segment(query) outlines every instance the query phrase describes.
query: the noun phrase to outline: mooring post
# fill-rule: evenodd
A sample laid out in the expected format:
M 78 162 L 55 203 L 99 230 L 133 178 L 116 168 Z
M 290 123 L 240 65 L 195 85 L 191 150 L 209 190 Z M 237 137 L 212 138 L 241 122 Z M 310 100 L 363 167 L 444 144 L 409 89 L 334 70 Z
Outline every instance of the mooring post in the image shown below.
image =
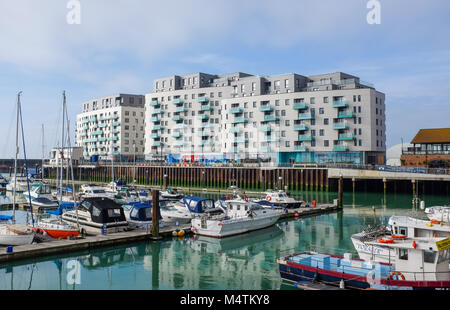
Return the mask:
M 341 208 L 343 207 L 343 177 L 341 174 L 339 179 L 338 186 L 338 207 Z
M 152 193 L 152 237 L 155 238 L 159 238 L 159 215 L 160 213 L 159 208 L 160 210 L 159 201 L 159 190 L 153 190 Z
M 355 194 L 356 182 L 356 178 L 353 177 L 352 180 L 353 194 Z

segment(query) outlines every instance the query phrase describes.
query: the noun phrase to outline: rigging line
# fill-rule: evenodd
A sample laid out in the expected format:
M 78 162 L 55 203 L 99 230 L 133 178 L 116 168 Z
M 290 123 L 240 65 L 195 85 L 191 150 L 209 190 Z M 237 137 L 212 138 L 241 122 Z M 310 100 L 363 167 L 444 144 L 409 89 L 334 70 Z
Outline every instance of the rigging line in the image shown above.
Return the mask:
M 25 141 L 24 131 L 23 126 L 23 122 L 22 111 L 21 107 L 17 107 L 19 108 L 20 120 L 22 135 L 22 141 L 24 154 L 25 168 L 25 173 L 27 181 L 27 185 L 29 201 L 30 212 L 31 216 L 32 225 L 34 228 L 34 219 L 32 206 L 31 199 L 30 187 L 28 175 L 28 166 L 26 154 Z

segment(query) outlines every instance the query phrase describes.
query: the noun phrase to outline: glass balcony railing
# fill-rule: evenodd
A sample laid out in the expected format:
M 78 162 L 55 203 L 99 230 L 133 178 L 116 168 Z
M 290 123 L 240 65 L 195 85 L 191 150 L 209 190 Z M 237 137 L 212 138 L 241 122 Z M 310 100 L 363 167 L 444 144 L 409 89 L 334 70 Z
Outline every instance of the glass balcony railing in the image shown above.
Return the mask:
M 154 126 L 153 126 L 152 130 L 163 130 L 164 128 L 164 127 L 160 125 L 156 125 Z
M 306 125 L 302 124 L 300 125 L 294 125 L 294 131 L 305 131 L 309 129 L 310 128 Z
M 333 125 L 333 129 L 336 130 L 344 130 L 349 129 L 349 127 L 348 123 L 334 123 Z
M 156 123 L 162 121 L 157 117 L 153 117 L 149 120 L 151 120 L 151 122 Z
M 265 106 L 260 106 L 259 111 L 262 112 L 266 112 L 273 111 L 274 109 L 274 107 L 270 105 L 263 105 Z
M 182 137 L 182 133 L 178 132 L 176 132 L 172 134 L 173 139 L 174 138 L 178 138 L 177 139 L 181 137 Z
M 264 138 L 264 142 L 280 142 L 280 138 L 276 137 L 267 136 Z
M 355 113 L 351 112 L 339 112 L 338 114 L 338 118 L 342 119 L 343 118 L 353 118 L 355 117 Z
M 295 110 L 303 110 L 308 109 L 308 105 L 307 104 L 303 102 L 298 102 L 300 103 L 294 103 L 293 108 Z
M 150 102 L 150 106 L 155 107 L 160 105 L 159 101 L 155 100 L 154 100 Z
M 315 114 L 309 113 L 301 113 L 300 115 L 299 113 L 298 120 L 310 120 L 315 119 Z
M 199 137 L 207 137 L 211 136 L 211 133 L 207 132 L 198 132 L 197 135 Z
M 197 119 L 205 120 L 209 119 L 209 115 L 205 114 L 200 115 L 196 116 L 199 118 Z
M 206 106 L 202 106 L 200 111 L 213 111 L 214 109 L 214 107 L 207 105 Z
M 164 114 L 164 110 L 160 109 L 155 109 L 152 113 L 152 115 L 160 114 Z
M 188 112 L 188 108 L 183 107 L 179 107 L 176 109 L 176 113 L 181 113 Z
M 230 113 L 235 114 L 240 114 L 244 112 L 245 111 L 241 108 L 231 108 L 230 111 Z
M 161 135 L 160 137 L 160 134 L 156 133 L 154 133 L 149 136 L 153 139 L 160 139 Z
M 175 147 L 181 147 L 185 146 L 185 142 L 183 141 L 177 141 L 174 143 Z
M 213 145 L 213 141 L 207 140 L 202 140 L 200 144 L 202 146 L 211 146 Z
M 343 141 L 353 140 L 357 138 L 356 137 L 354 134 L 340 134 L 338 138 L 338 140 Z
M 304 146 L 295 146 L 294 149 L 294 151 L 299 152 L 308 152 L 309 148 L 308 150 L 308 147 Z
M 279 118 L 273 115 L 266 115 L 264 118 L 264 122 L 268 122 L 279 121 Z
M 314 137 L 310 135 L 299 135 L 297 142 L 298 141 L 313 141 L 314 139 Z
M 157 147 L 161 147 L 163 145 L 162 142 L 158 141 L 154 141 L 156 142 L 153 142 L 152 146 Z
M 243 151 L 241 149 L 237 148 L 231 148 L 230 151 L 230 153 L 240 153 Z
M 234 143 L 248 143 L 249 139 L 248 141 L 248 138 L 235 138 L 234 141 Z
M 349 150 L 349 147 L 346 145 L 336 145 L 333 147 L 333 151 L 336 152 L 345 152 Z
M 120 126 L 120 122 L 113 122 L 112 126 L 113 124 L 113 128 L 114 127 Z
M 270 126 L 263 126 L 257 131 L 262 132 L 272 132 L 273 130 L 274 129 Z
M 183 121 L 185 119 L 183 117 L 179 116 L 175 116 L 171 119 L 174 121 L 178 121 L 176 122 L 180 121 Z
M 263 147 L 259 149 L 259 152 L 262 153 L 272 153 L 273 151 L 273 149 L 269 147 Z
M 348 102 L 346 101 L 334 101 L 332 105 L 335 108 L 345 108 L 349 106 Z
M 206 122 L 207 123 L 203 123 L 198 127 L 203 129 L 206 128 L 214 128 L 214 124 L 213 124 Z
M 241 133 L 242 131 L 242 129 L 240 128 L 231 128 L 230 131 L 230 133 Z
M 98 138 L 98 142 L 106 142 L 107 140 L 108 139 L 104 137 L 102 138 Z
M 102 135 L 105 133 L 102 131 L 94 131 L 90 133 L 90 136 L 95 136 Z
M 209 98 L 205 97 L 199 97 L 198 100 L 199 103 L 207 103 L 211 100 Z
M 175 99 L 171 102 L 173 102 L 173 104 L 177 105 L 184 104 L 184 100 L 180 99 Z
M 240 123 L 248 123 L 248 119 L 247 118 L 237 117 L 233 120 L 234 125 L 235 124 Z

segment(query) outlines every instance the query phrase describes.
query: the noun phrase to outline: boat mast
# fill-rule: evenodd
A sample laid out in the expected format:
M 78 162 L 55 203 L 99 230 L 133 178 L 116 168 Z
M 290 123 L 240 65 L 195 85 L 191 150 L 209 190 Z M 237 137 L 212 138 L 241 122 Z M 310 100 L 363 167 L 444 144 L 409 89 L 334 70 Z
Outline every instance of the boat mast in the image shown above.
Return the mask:
M 137 123 L 135 126 L 133 141 L 134 155 L 133 176 L 133 187 L 135 187 L 136 179 L 136 142 L 137 136 L 136 138 L 137 132 L 136 134 L 137 128 Z
M 113 189 L 115 192 L 115 185 L 114 180 L 115 182 L 114 173 L 114 158 L 113 137 L 113 125 L 114 115 L 113 113 L 110 119 L 111 123 L 110 128 L 110 137 L 111 135 L 110 142 L 111 156 L 112 174 Z
M 42 156 L 41 171 L 41 175 L 42 183 L 44 180 L 44 158 L 45 154 L 44 137 L 44 124 L 42 124 Z
M 62 126 L 61 145 L 61 150 L 60 154 L 61 164 L 60 183 L 60 204 L 62 204 L 63 198 L 63 193 L 62 195 L 63 187 L 63 182 L 64 178 L 63 176 L 64 170 L 64 166 L 63 162 L 64 158 L 64 142 L 65 138 L 64 134 L 65 120 L 65 110 L 66 98 L 65 91 L 63 91 L 63 97 L 62 116 Z
M 14 177 L 13 198 L 13 212 L 12 221 L 14 225 L 15 223 L 15 216 L 16 200 L 16 196 L 17 176 L 17 162 L 19 150 L 18 142 L 19 128 L 19 121 L 20 101 L 20 97 L 22 93 L 22 91 L 21 90 L 18 94 L 17 106 L 17 110 L 16 131 L 16 137 L 15 152 L 14 173 Z

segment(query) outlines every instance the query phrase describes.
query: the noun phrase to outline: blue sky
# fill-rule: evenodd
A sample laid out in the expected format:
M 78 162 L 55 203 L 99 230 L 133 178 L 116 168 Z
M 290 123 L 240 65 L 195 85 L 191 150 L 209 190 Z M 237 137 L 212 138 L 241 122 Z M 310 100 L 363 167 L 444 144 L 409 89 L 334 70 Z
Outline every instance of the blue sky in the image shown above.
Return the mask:
M 157 77 L 198 72 L 222 74 L 239 71 L 257 75 L 292 73 L 307 75 L 341 71 L 359 76 L 363 80 L 373 83 L 378 90 L 386 94 L 387 146 L 410 141 L 420 128 L 450 127 L 450 115 L 450 4 L 448 0 L 413 1 L 401 0 L 381 0 L 381 25 L 368 25 L 366 17 L 370 10 L 366 6 L 369 0 L 325 0 L 317 1 L 295 0 L 220 0 L 164 1 L 142 0 L 81 0 L 81 25 L 69 25 L 66 20 L 68 0 L 17 0 L 0 2 L 0 129 L 4 134 L 0 144 L 0 159 L 13 157 L 14 141 L 14 111 L 17 92 L 23 90 L 22 99 L 28 157 L 41 158 L 41 124 L 45 125 L 47 149 L 55 145 L 59 134 L 58 124 L 63 89 L 67 92 L 70 118 L 74 122 L 84 100 L 116 93 L 133 93 L 144 94 L 152 91 L 152 80 Z

